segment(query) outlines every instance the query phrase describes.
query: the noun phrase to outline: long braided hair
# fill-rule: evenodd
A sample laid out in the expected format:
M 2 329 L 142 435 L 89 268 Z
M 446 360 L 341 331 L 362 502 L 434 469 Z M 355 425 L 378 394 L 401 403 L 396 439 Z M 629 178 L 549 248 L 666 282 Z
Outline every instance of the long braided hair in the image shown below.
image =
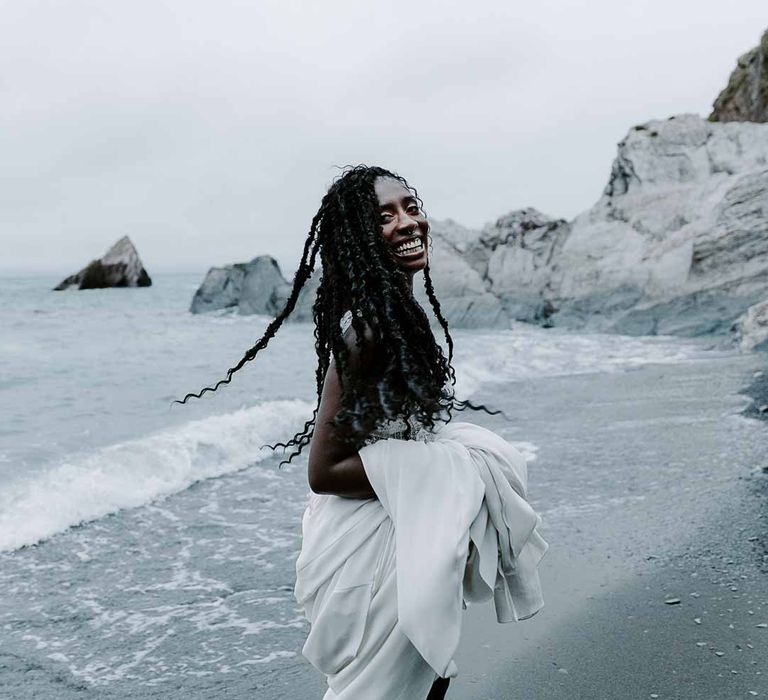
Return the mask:
M 482 410 L 490 414 L 502 413 L 454 396 L 453 341 L 433 288 L 428 262 L 423 271 L 426 294 L 444 334 L 448 350 L 447 358 L 433 335 L 427 315 L 413 295 L 406 273 L 400 268 L 381 231 L 379 202 L 373 185 L 378 178 L 392 178 L 411 191 L 421 206 L 419 195 L 401 176 L 379 167 L 360 165 L 347 168 L 333 181 L 314 216 L 287 302 L 267 327 L 262 336 L 216 384 L 185 396 L 178 404 L 203 395 L 231 382 L 233 375 L 263 350 L 295 307 L 300 292 L 314 270 L 319 253 L 323 272 L 312 309 L 317 360 L 316 379 L 317 402 L 312 416 L 290 440 L 267 446 L 272 449 L 294 447 L 295 451 L 279 465 L 290 462 L 312 438 L 326 374 L 332 354 L 338 371 L 341 390 L 341 407 L 331 422 L 343 438 L 359 447 L 372 430 L 386 420 L 413 416 L 429 431 L 439 422 L 449 422 L 453 410 Z M 360 340 L 369 329 L 376 349 L 381 351 L 381 371 L 376 381 L 361 375 L 341 332 L 340 321 L 346 310 L 352 311 L 352 326 Z

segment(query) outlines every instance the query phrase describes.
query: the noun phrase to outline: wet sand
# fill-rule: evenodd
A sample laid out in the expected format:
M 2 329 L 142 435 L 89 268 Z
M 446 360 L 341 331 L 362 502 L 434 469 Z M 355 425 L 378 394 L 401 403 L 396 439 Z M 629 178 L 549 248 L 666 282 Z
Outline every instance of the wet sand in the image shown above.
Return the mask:
M 508 625 L 497 625 L 490 606 L 471 608 L 466 615 L 463 639 L 457 659 L 460 673 L 447 696 L 453 700 L 667 698 L 699 700 L 768 697 L 768 425 L 740 414 L 756 415 L 747 396 L 737 394 L 767 362 L 768 354 L 684 364 L 648 367 L 620 375 L 596 375 L 538 381 L 535 386 L 510 386 L 529 407 L 525 425 L 508 436 L 520 440 L 523 431 L 541 450 L 530 471 L 532 497 L 544 503 L 545 536 L 552 546 L 541 567 L 546 606 L 534 619 Z M 766 404 L 765 381 L 749 395 Z

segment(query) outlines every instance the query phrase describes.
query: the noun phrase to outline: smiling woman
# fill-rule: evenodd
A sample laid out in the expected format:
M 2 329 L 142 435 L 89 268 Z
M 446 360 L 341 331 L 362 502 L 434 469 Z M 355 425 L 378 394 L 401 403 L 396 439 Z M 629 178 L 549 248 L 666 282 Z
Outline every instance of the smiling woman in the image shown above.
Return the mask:
M 466 600 L 502 589 L 532 592 L 525 600 L 517 600 L 514 615 L 539 608 L 536 577 L 509 584 L 493 562 L 502 547 L 469 539 L 471 519 L 483 512 L 485 481 L 496 459 L 497 480 L 508 485 L 493 500 L 507 505 L 506 518 L 515 513 L 513 482 L 517 499 L 525 499 L 524 462 L 504 440 L 474 425 L 450 423 L 453 410 L 470 409 L 501 413 L 454 397 L 453 342 L 432 285 L 428 253 L 429 225 L 417 193 L 402 177 L 381 167 L 351 166 L 330 186 L 313 220 L 288 302 L 259 339 L 216 385 L 185 396 L 181 403 L 223 386 L 266 345 L 292 310 L 320 255 L 322 274 L 313 308 L 318 401 L 312 417 L 293 438 L 269 447 L 295 447 L 287 463 L 309 443 L 308 479 L 312 494 L 302 522 L 304 542 L 297 566 L 296 595 L 313 627 L 303 653 L 329 679 L 326 700 L 442 699 L 456 668 L 452 658 L 457 644 L 463 582 L 472 582 Z M 515 549 L 507 554 L 506 568 L 531 540 L 527 562 L 535 567 L 544 549 L 535 534 L 536 518 L 532 511 L 518 508 L 524 527 L 516 529 Z M 445 336 L 448 357 L 434 336 L 427 316 L 413 295 L 413 278 L 422 272 L 427 297 Z M 483 550 L 484 572 L 497 571 L 500 581 L 479 581 L 468 567 L 477 566 Z M 402 531 L 412 531 L 409 541 L 397 546 L 401 562 L 395 571 L 395 519 Z M 422 577 L 419 567 L 401 563 L 409 559 L 432 562 Z M 387 490 L 392 483 L 413 483 L 400 494 Z M 495 458 L 474 458 L 472 449 L 489 450 Z M 395 595 L 395 581 L 408 580 L 407 591 Z M 496 533 L 494 527 L 478 524 L 475 532 Z M 389 445 L 394 451 L 383 456 L 380 447 Z M 526 572 L 526 562 L 520 561 L 516 570 Z M 466 563 L 454 553 L 465 550 Z M 440 437 L 441 428 L 454 427 Z
M 427 263 L 426 243 L 429 231 L 427 220 L 415 195 L 400 182 L 392 178 L 380 177 L 375 182 L 375 191 L 380 204 L 381 215 L 380 219 L 382 235 L 392 247 L 394 254 L 400 259 L 403 270 L 414 271 L 423 269 Z
M 453 411 L 469 409 L 498 413 L 454 396 L 453 341 L 433 288 L 428 257 L 429 225 L 417 192 L 400 175 L 379 167 L 361 165 L 348 168 L 330 186 L 314 216 L 286 305 L 269 324 L 262 336 L 217 384 L 186 395 L 180 403 L 218 389 L 232 380 L 232 376 L 264 349 L 296 305 L 300 291 L 312 275 L 319 254 L 323 270 L 313 308 L 317 356 L 316 385 L 318 401 L 312 418 L 289 440 L 269 447 L 296 447 L 287 459 L 288 463 L 310 443 L 310 484 L 320 490 L 335 478 L 326 465 L 338 463 L 340 454 L 353 456 L 374 430 L 389 422 L 409 419 L 429 430 L 450 420 Z M 424 285 L 432 310 L 442 328 L 448 351 L 447 357 L 435 338 L 426 313 L 413 295 L 413 279 L 417 272 L 423 272 Z M 351 327 L 344 333 L 340 324 L 347 311 L 352 313 Z M 330 427 L 334 437 L 324 432 Z

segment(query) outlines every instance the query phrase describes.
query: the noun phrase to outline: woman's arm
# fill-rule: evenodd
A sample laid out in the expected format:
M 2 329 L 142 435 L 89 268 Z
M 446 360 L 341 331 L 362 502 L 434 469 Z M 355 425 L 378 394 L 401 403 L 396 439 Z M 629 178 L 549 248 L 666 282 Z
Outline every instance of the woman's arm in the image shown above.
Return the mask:
M 318 413 L 310 446 L 308 471 L 309 485 L 313 492 L 356 498 L 376 498 L 363 466 L 362 461 L 356 449 L 341 440 L 337 431 L 329 422 L 339 410 L 341 398 L 341 388 L 335 363 L 331 360 L 324 382 Z M 351 353 L 351 361 L 367 371 L 373 366 L 374 355 L 371 340 L 372 336 L 366 333 L 362 348 L 357 348 L 355 342 L 356 333 L 351 326 L 344 336 Z

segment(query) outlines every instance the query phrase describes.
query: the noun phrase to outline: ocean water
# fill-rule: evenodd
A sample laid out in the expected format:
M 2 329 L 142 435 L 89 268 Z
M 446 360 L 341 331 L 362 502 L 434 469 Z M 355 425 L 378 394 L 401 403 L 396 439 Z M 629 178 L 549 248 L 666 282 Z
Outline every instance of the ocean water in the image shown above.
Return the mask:
M 299 654 L 306 624 L 292 597 L 294 563 L 300 542 L 300 516 L 307 497 L 305 454 L 283 469 L 276 468 L 282 454 L 260 446 L 292 436 L 310 416 L 315 402 L 313 330 L 308 324 L 286 324 L 267 349 L 216 394 L 180 407 L 170 401 L 217 380 L 260 335 L 269 319 L 225 313 L 195 316 L 187 310 L 199 275 L 159 275 L 151 288 L 51 292 L 57 279 L 37 277 L 0 279 L 0 591 L 0 697 L 206 697 L 224 693 L 229 697 L 298 697 L 293 683 L 307 672 Z M 650 364 L 694 364 L 730 356 L 734 351 L 718 341 L 577 334 L 516 324 L 508 331 L 454 331 L 457 394 L 503 408 L 515 418 L 514 383 L 585 373 L 622 373 Z M 484 423 L 506 435 L 534 462 L 539 445 L 499 419 L 469 412 L 460 418 Z

